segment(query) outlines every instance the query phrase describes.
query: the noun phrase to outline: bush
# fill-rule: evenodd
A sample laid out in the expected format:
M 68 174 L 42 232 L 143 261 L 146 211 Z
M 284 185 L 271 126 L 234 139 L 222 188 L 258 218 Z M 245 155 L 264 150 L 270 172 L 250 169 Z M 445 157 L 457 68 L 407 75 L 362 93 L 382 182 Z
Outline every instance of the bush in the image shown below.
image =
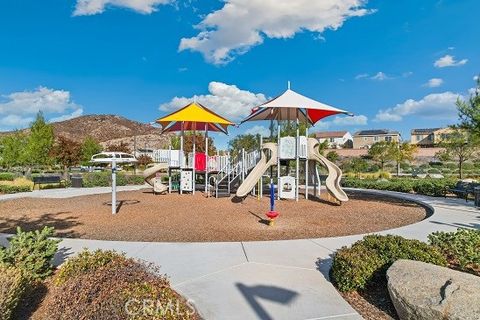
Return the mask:
M 413 188 L 415 193 L 431 196 L 443 196 L 446 188 L 453 188 L 456 182 L 455 180 L 445 179 L 423 179 L 421 180 L 416 180 Z
M 8 267 L 4 265 L 0 265 L 0 318 L 5 320 L 12 319 L 12 315 L 18 303 L 25 291 L 27 282 L 21 270 L 13 267 Z
M 4 172 L 0 173 L 0 181 L 14 181 L 15 177 L 15 174 L 13 173 L 7 172 Z
M 83 176 L 83 187 L 107 187 L 111 185 L 111 172 L 94 172 L 92 173 L 85 173 Z M 134 185 L 139 185 L 144 184 L 144 180 L 143 176 L 133 175 L 127 175 L 122 172 L 118 172 L 116 178 L 116 182 L 117 186 Z
M 83 174 L 83 186 L 86 187 L 106 187 L 110 186 L 111 174 L 110 172 L 93 172 L 91 173 L 87 173 Z
M 11 194 L 23 192 L 28 192 L 32 191 L 30 186 L 26 185 L 1 185 L 0 183 L 0 193 L 9 194 Z
M 350 248 L 344 247 L 337 252 L 334 258 L 331 273 L 334 282 L 340 291 L 350 291 L 364 289 L 375 277 L 385 277 L 386 270 L 398 259 L 406 259 L 419 261 L 444 266 L 447 264 L 443 255 L 435 248 L 427 244 L 417 240 L 406 239 L 399 236 L 389 235 L 385 236 L 377 235 L 369 235 L 353 244 Z
M 451 188 L 455 186 L 456 180 L 450 179 L 424 179 L 418 180 L 401 178 L 388 180 L 375 180 L 367 179 L 363 180 L 352 178 L 346 178 L 342 180 L 342 185 L 346 187 L 368 189 L 372 189 L 394 191 L 408 193 L 414 192 L 419 194 L 431 196 L 443 196 L 445 188 Z
M 450 263 L 462 270 L 467 271 L 475 271 L 480 272 L 480 230 L 463 229 L 459 229 L 454 232 L 437 232 L 430 234 L 428 238 L 430 243 L 444 253 Z
M 49 320 L 64 319 L 133 319 L 137 320 L 148 319 L 197 319 L 196 314 L 191 306 L 172 289 L 166 277 L 159 275 L 158 270 L 152 266 L 111 252 L 97 252 L 88 254 L 84 253 L 64 264 L 70 271 L 65 272 L 63 278 L 64 282 L 54 288 L 43 304 Z M 78 264 L 84 267 L 73 267 L 71 263 Z M 93 267 L 88 264 L 94 263 Z
M 0 249 L 0 263 L 20 269 L 29 280 L 43 280 L 52 273 L 52 261 L 54 256 L 57 251 L 60 240 L 49 239 L 54 233 L 54 228 L 45 227 L 40 231 L 23 232 L 20 227 L 17 227 L 17 234 L 9 239 L 10 246 Z
M 68 280 L 79 275 L 94 271 L 99 268 L 104 266 L 114 261 L 121 261 L 126 260 L 125 256 L 119 254 L 114 251 L 110 250 L 106 251 L 101 250 L 97 250 L 93 252 L 87 251 L 89 250 L 84 250 L 76 256 L 69 259 L 64 263 L 55 278 L 55 282 L 58 286 L 64 283 Z

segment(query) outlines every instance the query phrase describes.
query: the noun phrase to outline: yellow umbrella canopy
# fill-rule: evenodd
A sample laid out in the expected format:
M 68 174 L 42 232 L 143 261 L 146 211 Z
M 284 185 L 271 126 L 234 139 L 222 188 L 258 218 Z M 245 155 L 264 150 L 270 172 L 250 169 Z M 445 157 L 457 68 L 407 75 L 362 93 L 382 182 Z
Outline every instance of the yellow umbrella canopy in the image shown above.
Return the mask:
M 184 130 L 200 129 L 204 129 L 206 124 L 206 126 L 209 131 L 219 131 L 226 132 L 228 125 L 234 125 L 234 123 L 224 118 L 197 102 L 193 102 L 182 108 L 170 114 L 156 120 L 156 122 L 162 125 L 164 131 L 171 131 L 167 129 L 176 127 L 176 123 L 183 123 Z M 219 125 L 224 130 L 215 130 L 211 125 Z

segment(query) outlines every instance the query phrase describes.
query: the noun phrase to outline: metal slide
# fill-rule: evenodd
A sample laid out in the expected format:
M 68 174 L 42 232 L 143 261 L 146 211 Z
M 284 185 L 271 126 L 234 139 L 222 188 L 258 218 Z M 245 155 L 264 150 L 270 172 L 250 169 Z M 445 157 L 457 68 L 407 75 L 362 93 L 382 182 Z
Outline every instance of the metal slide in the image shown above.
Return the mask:
M 240 198 L 246 197 L 256 185 L 259 180 L 262 176 L 272 165 L 276 165 L 277 161 L 277 145 L 274 143 L 264 143 L 262 149 L 262 155 L 260 160 L 257 164 L 248 175 L 238 189 L 237 188 L 236 196 Z
M 164 193 L 168 191 L 168 186 L 165 185 L 157 181 L 156 180 L 156 176 L 157 172 L 168 169 L 168 164 L 166 163 L 159 163 L 150 168 L 146 169 L 143 173 L 144 178 L 146 183 L 153 187 L 154 189 L 154 193 Z
M 320 154 L 318 149 L 319 143 L 317 139 L 313 138 L 308 138 L 308 152 L 309 160 L 317 161 L 322 165 L 327 168 L 328 172 L 328 176 L 326 180 L 326 188 L 330 195 L 336 199 L 341 202 L 346 202 L 349 200 L 348 197 L 341 187 L 340 184 L 342 173 L 341 169 L 336 165 Z

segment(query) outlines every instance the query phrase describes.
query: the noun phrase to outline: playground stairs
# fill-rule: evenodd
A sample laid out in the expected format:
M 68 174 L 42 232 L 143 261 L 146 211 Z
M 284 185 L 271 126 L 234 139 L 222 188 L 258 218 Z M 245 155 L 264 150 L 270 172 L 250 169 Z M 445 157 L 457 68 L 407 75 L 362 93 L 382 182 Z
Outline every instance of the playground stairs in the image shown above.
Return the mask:
M 213 177 L 210 183 L 213 187 L 213 196 L 218 198 L 223 197 L 229 197 L 236 192 L 238 188 L 248 174 L 255 166 L 258 162 L 260 158 L 260 152 L 257 150 L 249 152 L 242 150 L 239 155 L 228 162 L 222 170 Z

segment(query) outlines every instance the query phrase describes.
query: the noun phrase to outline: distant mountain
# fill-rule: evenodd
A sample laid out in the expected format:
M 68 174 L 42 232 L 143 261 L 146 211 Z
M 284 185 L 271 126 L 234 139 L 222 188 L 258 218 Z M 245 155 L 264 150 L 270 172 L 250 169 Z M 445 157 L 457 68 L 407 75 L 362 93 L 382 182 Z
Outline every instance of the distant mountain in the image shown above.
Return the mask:
M 82 141 L 88 136 L 92 137 L 106 147 L 110 144 L 127 143 L 132 151 L 134 145 L 135 135 L 136 137 L 137 148 L 167 148 L 169 144 L 172 134 L 161 134 L 161 129 L 153 127 L 152 125 L 138 122 L 116 115 L 86 115 L 64 121 L 52 123 L 56 137 L 61 136 L 77 141 Z

